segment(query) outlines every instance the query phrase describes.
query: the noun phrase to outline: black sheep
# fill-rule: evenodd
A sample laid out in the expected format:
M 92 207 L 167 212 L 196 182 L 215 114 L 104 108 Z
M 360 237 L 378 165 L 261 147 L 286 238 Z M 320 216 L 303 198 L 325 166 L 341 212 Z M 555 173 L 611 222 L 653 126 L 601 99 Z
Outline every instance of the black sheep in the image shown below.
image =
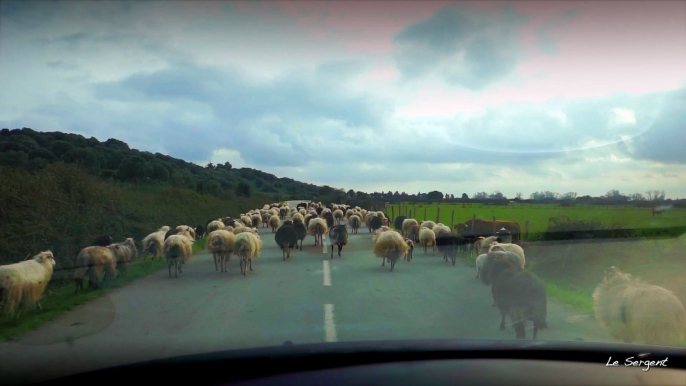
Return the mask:
M 222 221 L 224 224 L 224 225 L 228 227 L 228 226 L 235 227 L 235 220 L 229 217 L 222 219 Z
M 407 218 L 404 216 L 398 216 L 394 221 L 394 225 L 395 229 L 400 231 L 402 235 L 403 230 L 402 229 L 402 225 L 404 221 Z M 405 235 L 403 236 L 408 236 L 406 235 Z
M 299 248 L 302 252 L 302 247 L 303 241 L 307 234 L 307 229 L 305 225 L 299 222 L 297 222 L 293 224 L 294 228 L 296 231 L 300 244 Z
M 205 227 L 201 225 L 199 225 L 195 228 L 196 238 L 197 239 L 201 239 L 204 237 L 205 233 Z
M 372 233 L 374 232 L 381 227 L 383 223 L 381 219 L 378 217 L 374 216 L 370 221 L 370 233 Z
M 287 209 L 283 208 L 279 209 L 279 216 L 281 220 L 284 220 L 287 214 Z
M 317 215 L 321 215 L 321 213 L 323 210 L 323 208 L 319 207 L 317 207 L 316 210 Z
M 165 241 L 169 236 L 178 234 L 180 232 L 175 228 L 173 228 L 166 232 L 164 239 Z
M 512 252 L 490 252 L 486 259 L 481 277 L 482 282 L 492 285 L 492 293 L 495 304 L 501 312 L 501 319 L 500 330 L 505 329 L 505 315 L 509 316 L 515 328 L 517 339 L 525 339 L 525 320 L 532 320 L 534 325 L 533 338 L 537 338 L 538 329 L 547 328 L 547 296 L 544 283 L 534 274 L 523 269 L 519 258 Z
M 332 214 L 333 213 L 328 212 L 324 215 L 324 219 L 326 220 L 328 229 L 329 228 L 332 228 L 334 225 L 334 218 Z
M 445 262 L 450 258 L 453 266 L 456 264 L 456 260 L 458 252 L 466 245 L 466 240 L 462 237 L 458 235 L 451 233 L 441 233 L 436 236 L 436 247 L 439 251 L 443 253 Z
M 109 245 L 113 244 L 113 240 L 111 236 L 107 235 L 103 235 L 96 238 L 94 244 L 92 245 L 97 246 L 106 247 Z
M 290 223 L 285 223 L 276 231 L 275 236 L 275 240 L 278 246 L 282 249 L 283 255 L 283 262 L 288 258 L 290 259 L 290 248 L 297 248 L 298 244 L 298 236 L 295 228 L 292 222 Z
M 334 226 L 329 229 L 329 236 L 331 244 L 331 259 L 333 259 L 333 253 L 334 245 L 338 246 L 338 256 L 341 257 L 341 253 L 343 246 L 347 244 L 348 238 L 348 234 L 346 226 L 342 224 Z

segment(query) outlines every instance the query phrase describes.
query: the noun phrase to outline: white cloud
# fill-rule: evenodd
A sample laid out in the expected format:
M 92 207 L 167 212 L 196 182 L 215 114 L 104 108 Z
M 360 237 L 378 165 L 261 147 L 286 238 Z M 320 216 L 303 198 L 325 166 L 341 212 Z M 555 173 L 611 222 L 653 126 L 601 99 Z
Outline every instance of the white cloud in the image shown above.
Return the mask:
M 636 125 L 637 123 L 635 112 L 629 109 L 623 108 L 613 108 L 610 113 L 610 117 L 608 123 L 608 128 L 614 128 L 622 126 L 632 125 Z

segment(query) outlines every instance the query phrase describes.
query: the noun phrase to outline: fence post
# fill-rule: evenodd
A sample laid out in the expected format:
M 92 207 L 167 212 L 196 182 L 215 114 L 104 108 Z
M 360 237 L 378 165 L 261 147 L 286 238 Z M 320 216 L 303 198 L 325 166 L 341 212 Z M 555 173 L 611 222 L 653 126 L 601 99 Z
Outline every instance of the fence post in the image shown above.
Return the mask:
M 422 221 L 425 221 L 427 218 L 427 208 L 425 205 L 424 210 L 424 216 Z
M 454 217 L 455 211 L 454 209 L 453 210 L 452 209 L 451 220 L 450 226 L 451 232 L 454 226 Z
M 471 230 L 473 233 L 474 229 L 476 216 L 474 213 L 471 226 Z
M 440 221 L 440 205 L 437 209 L 436 222 L 437 223 L 441 222 Z
M 394 208 L 395 207 L 391 206 L 391 219 L 389 219 L 389 225 L 393 223 L 394 213 Z
M 496 218 L 497 217 L 493 216 L 493 235 L 495 235 L 496 231 Z
M 408 218 L 412 218 L 412 209 L 411 211 L 410 209 Z
M 529 239 L 529 220 L 526 220 L 525 225 L 525 240 L 528 241 Z

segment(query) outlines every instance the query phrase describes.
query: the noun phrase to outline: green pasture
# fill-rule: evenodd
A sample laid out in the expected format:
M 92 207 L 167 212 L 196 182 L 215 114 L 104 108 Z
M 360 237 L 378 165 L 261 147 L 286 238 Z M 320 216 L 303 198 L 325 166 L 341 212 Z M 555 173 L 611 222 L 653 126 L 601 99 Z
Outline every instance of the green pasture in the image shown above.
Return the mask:
M 566 216 L 573 221 L 584 221 L 597 222 L 618 228 L 633 229 L 662 228 L 680 226 L 686 226 L 686 209 L 677 208 L 666 211 L 660 216 L 653 217 L 651 208 L 642 208 L 631 206 L 605 206 L 579 205 L 572 207 L 567 207 L 551 204 L 511 204 L 507 206 L 492 206 L 476 203 L 434 203 L 426 204 L 403 203 L 390 205 L 385 209 L 391 219 L 401 215 L 421 221 L 427 220 L 440 222 L 449 226 L 471 220 L 475 215 L 477 219 L 514 221 L 519 223 L 524 234 L 528 220 L 529 241 L 539 239 L 539 234 L 545 232 L 550 225 L 550 219 L 555 217 Z

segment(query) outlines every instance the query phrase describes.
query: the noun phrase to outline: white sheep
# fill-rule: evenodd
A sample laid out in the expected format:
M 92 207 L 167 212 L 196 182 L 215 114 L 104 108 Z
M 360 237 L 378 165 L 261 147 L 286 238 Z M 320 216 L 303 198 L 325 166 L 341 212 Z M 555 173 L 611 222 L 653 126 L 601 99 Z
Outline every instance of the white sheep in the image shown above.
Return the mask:
M 195 236 L 196 236 L 194 228 L 187 225 L 180 225 L 176 227 L 176 229 L 179 233 L 176 234 L 184 234 L 186 235 L 193 240 L 195 240 Z
M 74 273 L 74 277 L 76 285 L 75 293 L 83 288 L 83 279 L 88 273 L 89 287 L 96 288 L 107 278 L 115 279 L 116 275 L 116 257 L 115 253 L 116 245 L 113 244 L 107 247 L 94 246 L 83 248 L 77 256 Z
M 648 284 L 625 273 L 612 266 L 606 273 L 602 282 L 598 285 L 593 294 L 594 308 L 596 317 L 600 325 L 608 331 L 614 339 L 620 339 L 626 343 L 636 343 L 656 345 L 675 346 L 683 345 L 686 334 L 686 312 L 680 300 L 675 296 L 673 292 L 661 287 Z
M 432 248 L 432 253 L 435 253 L 436 241 L 436 235 L 431 229 L 427 228 L 421 228 L 419 232 L 419 236 L 420 244 L 423 247 L 425 255 L 430 245 Z
M 378 257 L 382 258 L 382 265 L 383 267 L 388 259 L 391 265 L 391 272 L 393 272 L 396 262 L 403 256 L 405 256 L 409 248 L 403 238 L 398 232 L 391 230 L 380 233 L 374 245 L 374 254 Z
M 215 265 L 215 271 L 219 271 L 218 264 L 221 268 L 221 272 L 227 272 L 227 263 L 230 258 L 230 254 L 235 250 L 235 237 L 233 233 L 225 230 L 217 230 L 210 233 L 208 236 L 206 247 L 210 252 L 212 252 Z
M 215 220 L 210 222 L 207 226 L 207 232 L 208 234 L 216 230 L 220 230 L 225 229 L 225 225 L 222 221 L 218 220 Z
M 19 308 L 16 316 L 19 317 L 22 307 L 30 308 L 35 305 L 42 310 L 40 300 L 52 276 L 55 263 L 54 256 L 52 252 L 48 250 L 40 253 L 27 260 L 17 263 L 0 266 L 0 304 L 4 313 L 11 316 Z
M 476 267 L 477 273 L 475 277 L 480 278 L 481 271 L 483 268 L 485 263 L 488 256 L 488 254 L 480 254 L 476 259 Z
M 165 241 L 163 249 L 168 266 L 169 276 L 171 279 L 171 267 L 174 266 L 175 270 L 175 278 L 178 278 L 178 273 L 183 273 L 181 268 L 183 264 L 189 261 L 192 256 L 192 251 L 193 239 L 182 234 L 170 235 Z
M 170 230 L 171 228 L 168 226 L 164 226 L 160 227 L 158 231 L 162 231 L 166 232 Z
M 328 232 L 328 228 L 327 224 L 325 220 L 321 218 L 312 218 L 309 223 L 308 228 L 309 233 L 313 235 L 315 239 L 315 246 L 319 245 L 323 245 L 323 235 Z
M 404 236 L 409 236 L 412 228 L 413 226 L 418 225 L 418 223 L 416 219 L 406 218 L 408 219 L 403 220 L 401 228 L 402 228 L 402 232 Z
M 489 249 L 489 253 L 495 251 L 504 251 L 511 252 L 518 256 L 520 260 L 522 268 L 526 267 L 525 266 L 525 255 L 523 249 L 519 245 L 515 244 L 499 243 L 495 242 L 491 244 Z
M 430 229 L 435 233 L 436 237 L 437 236 L 443 233 L 451 233 L 451 232 L 450 228 L 444 225 L 435 224 L 437 225 Z
M 252 233 L 241 233 L 235 237 L 235 244 L 234 248 L 236 254 L 240 260 L 241 273 L 246 276 L 248 267 L 252 272 L 252 259 L 259 256 L 262 252 L 263 246 L 262 240 L 256 235 Z
M 280 225 L 281 224 L 280 217 L 277 215 L 272 215 L 269 220 L 269 224 L 272 230 L 272 233 L 275 233 L 277 229 Z
M 343 211 L 339 209 L 337 209 L 333 212 L 333 216 L 335 221 L 335 225 L 340 225 L 342 222 L 344 215 Z
M 423 228 L 433 229 L 433 227 L 437 224 L 432 221 L 422 221 L 420 224 L 420 229 Z
M 493 243 L 497 242 L 497 237 L 495 236 L 485 237 L 479 237 L 475 243 L 475 248 L 477 252 L 477 253 L 481 254 L 488 253 L 490 247 Z
M 304 218 L 302 214 L 298 212 L 295 212 L 291 217 L 292 223 L 299 222 L 303 224 L 304 224 Z
M 151 266 L 155 265 L 154 264 L 154 259 L 163 257 L 163 251 L 164 237 L 167 231 L 162 230 L 154 232 L 145 237 L 142 241 L 142 248 L 144 255 L 144 262 L 148 254 L 152 255 L 151 256 Z

